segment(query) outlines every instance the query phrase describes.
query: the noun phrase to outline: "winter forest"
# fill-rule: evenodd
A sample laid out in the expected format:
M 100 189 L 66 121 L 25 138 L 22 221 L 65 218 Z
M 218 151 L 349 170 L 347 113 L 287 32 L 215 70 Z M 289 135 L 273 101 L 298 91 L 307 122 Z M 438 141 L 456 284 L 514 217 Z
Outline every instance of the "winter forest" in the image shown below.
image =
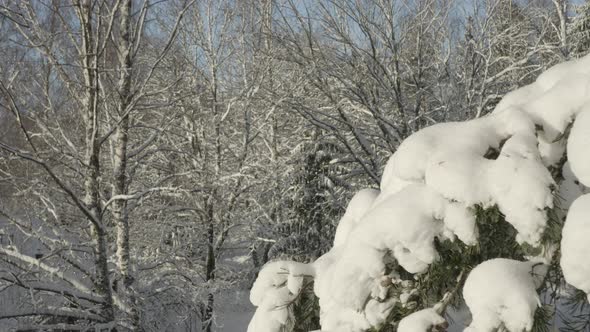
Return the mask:
M 590 331 L 590 54 L 590 3 L 579 0 L 0 0 L 0 331 L 341 332 L 469 332 Z

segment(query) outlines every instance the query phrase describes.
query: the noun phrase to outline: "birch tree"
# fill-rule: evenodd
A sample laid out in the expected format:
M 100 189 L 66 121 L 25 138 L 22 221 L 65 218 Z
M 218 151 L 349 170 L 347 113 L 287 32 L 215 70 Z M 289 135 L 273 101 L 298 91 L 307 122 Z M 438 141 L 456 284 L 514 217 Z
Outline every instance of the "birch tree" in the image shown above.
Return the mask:
M 129 129 L 138 124 L 134 120 L 136 112 L 150 109 L 150 102 L 175 85 L 153 84 L 153 78 L 176 36 L 180 21 L 192 2 L 186 2 L 179 5 L 168 34 L 153 57 L 143 57 L 150 42 L 146 33 L 147 19 L 154 8 L 148 1 L 133 5 L 131 1 L 104 2 L 74 1 L 70 3 L 52 2 L 19 2 L 5 1 L 0 8 L 15 30 L 16 45 L 29 53 L 27 61 L 39 63 L 33 69 L 41 70 L 44 75 L 35 74 L 32 86 L 22 78 L 19 67 L 8 68 L 8 79 L 2 81 L 3 104 L 15 117 L 27 146 L 17 147 L 3 141 L 0 146 L 7 153 L 37 165 L 48 193 L 38 194 L 43 207 L 34 219 L 49 215 L 43 222 L 53 226 L 58 234 L 63 232 L 58 226 L 69 212 L 82 218 L 67 223 L 81 228 L 72 245 L 85 242 L 83 218 L 88 224 L 91 254 L 94 260 L 92 267 L 87 267 L 83 257 L 61 257 L 64 261 L 55 264 L 75 266 L 85 276 L 82 281 L 61 271 L 66 267 L 40 263 L 46 274 L 55 275 L 79 291 L 89 292 L 87 297 L 99 306 L 89 310 L 87 300 L 75 303 L 75 308 L 89 314 L 71 314 L 73 318 L 88 322 L 98 322 L 135 330 L 140 326 L 138 310 L 132 288 L 132 263 L 130 259 L 129 222 L 129 203 L 158 188 L 142 188 L 142 192 L 130 192 L 133 181 L 129 167 Z M 3 250 L 3 257 L 24 272 L 33 261 L 14 250 Z M 133 152 L 136 156 L 154 140 L 148 136 L 132 141 L 140 143 Z M 24 225 L 17 213 L 8 217 L 15 225 Z M 34 285 L 19 284 L 13 277 L 10 282 L 23 288 L 38 290 Z M 116 269 L 109 265 L 110 254 L 116 252 Z M 40 312 L 28 312 L 25 316 L 48 315 Z M 33 233 L 48 242 L 47 236 L 42 233 Z M 58 199 L 46 194 L 57 190 Z M 48 249 L 59 250 L 53 243 Z M 23 316 L 17 313 L 3 316 Z M 106 193 L 110 185 L 112 194 Z

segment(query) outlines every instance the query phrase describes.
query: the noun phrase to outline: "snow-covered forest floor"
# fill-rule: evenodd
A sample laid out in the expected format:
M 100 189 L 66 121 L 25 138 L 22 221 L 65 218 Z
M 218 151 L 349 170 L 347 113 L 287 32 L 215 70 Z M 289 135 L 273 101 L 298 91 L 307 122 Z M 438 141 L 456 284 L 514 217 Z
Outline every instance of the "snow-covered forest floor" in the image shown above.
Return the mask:
M 590 289 L 587 243 L 590 183 L 588 168 L 590 74 L 590 3 L 578 0 L 117 0 L 0 0 L 0 331 L 110 331 L 271 332 L 502 331 L 590 331 L 587 296 Z

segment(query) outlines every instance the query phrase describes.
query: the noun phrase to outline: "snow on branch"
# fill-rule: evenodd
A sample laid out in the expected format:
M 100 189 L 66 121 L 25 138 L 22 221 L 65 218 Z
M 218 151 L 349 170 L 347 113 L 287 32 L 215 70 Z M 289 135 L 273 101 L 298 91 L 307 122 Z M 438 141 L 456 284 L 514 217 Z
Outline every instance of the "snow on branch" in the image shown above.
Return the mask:
M 561 260 L 560 262 L 566 281 L 573 286 L 585 292 L 590 300 L 590 265 L 586 263 L 590 254 L 590 246 L 588 242 L 590 238 L 590 194 L 586 194 L 575 200 L 571 206 L 562 232 L 561 251 Z
M 267 332 L 278 331 L 289 324 L 293 324 L 291 310 L 291 305 L 299 296 L 305 285 L 305 280 L 311 278 L 315 273 L 313 266 L 306 264 L 291 262 L 284 262 L 280 261 L 267 264 L 260 272 L 258 277 L 251 290 L 250 301 L 258 308 L 248 328 L 248 332 Z
M 18 266 L 27 267 L 36 267 L 50 275 L 58 278 L 73 286 L 77 291 L 85 294 L 89 298 L 94 298 L 93 293 L 89 287 L 78 280 L 74 277 L 66 275 L 66 273 L 59 268 L 53 267 L 34 258 L 23 254 L 15 250 L 0 247 L 0 256 L 4 256 L 12 262 Z
M 96 294 L 91 288 L 76 277 L 67 273 L 61 269 L 45 263 L 30 256 L 23 254 L 16 250 L 4 248 L 0 246 L 0 257 L 5 260 L 9 261 L 13 264 L 24 270 L 36 267 L 48 275 L 56 278 L 64 282 L 70 286 L 62 288 L 54 283 L 35 282 L 35 283 L 20 284 L 21 287 L 30 286 L 34 289 L 43 290 L 49 292 L 72 296 L 81 299 L 87 300 L 94 303 L 99 303 L 103 301 Z M 113 294 L 112 296 L 114 305 L 125 312 L 130 312 L 131 308 L 121 300 L 120 296 Z M 19 285 L 19 280 L 15 284 Z
M 586 263 L 590 250 L 590 195 L 584 195 L 584 187 L 590 185 L 590 55 L 554 66 L 539 76 L 536 82 L 507 94 L 490 115 L 468 121 L 437 124 L 416 132 L 403 141 L 386 165 L 379 190 L 363 190 L 353 197 L 337 229 L 333 248 L 314 263 L 307 265 L 288 262 L 272 262 L 263 269 L 252 290 L 251 301 L 258 309 L 248 331 L 279 331 L 285 327 L 290 314 L 280 305 L 293 300 L 301 286 L 301 280 L 295 277 L 300 269 L 310 269 L 309 277 L 314 277 L 314 292 L 319 298 L 321 331 L 359 332 L 396 323 L 399 331 L 429 331 L 433 328 L 446 328 L 444 313 L 450 297 L 463 287 L 464 301 L 471 311 L 473 320 L 466 331 L 477 332 L 501 329 L 520 332 L 532 330 L 536 311 L 540 304 L 538 290 L 545 280 L 549 265 L 560 256 L 554 254 L 557 243 L 547 241 L 548 211 L 570 208 L 563 230 L 561 244 L 561 263 L 566 281 L 590 294 L 590 266 Z M 513 228 L 516 243 L 545 254 L 524 261 L 501 258 L 479 261 L 464 280 L 467 270 L 461 270 L 460 276 L 438 305 L 411 313 L 407 300 L 418 292 L 410 278 L 418 279 L 441 259 L 438 243 L 460 239 L 462 251 L 481 243 L 476 211 L 494 208 Z M 394 308 L 405 308 L 406 317 L 395 323 L 389 315 Z M 552 175 L 556 169 L 560 175 Z
M 536 290 L 540 285 L 546 272 L 546 265 L 535 262 L 522 262 L 514 260 L 498 258 L 486 261 L 474 268 L 467 279 L 463 291 L 465 301 L 472 314 L 473 320 L 471 324 L 465 331 L 473 332 L 482 331 L 492 331 L 501 328 L 505 328 L 509 331 L 531 331 L 534 323 L 534 314 L 537 308 L 541 303 Z
M 104 318 L 96 314 L 87 311 L 74 309 L 75 308 L 58 308 L 48 307 L 46 308 L 36 308 L 33 310 L 27 311 L 21 310 L 7 311 L 0 313 L 0 320 L 5 319 L 22 317 L 35 316 L 43 316 L 64 317 L 69 318 L 67 317 L 82 319 L 86 319 L 94 321 L 103 321 Z

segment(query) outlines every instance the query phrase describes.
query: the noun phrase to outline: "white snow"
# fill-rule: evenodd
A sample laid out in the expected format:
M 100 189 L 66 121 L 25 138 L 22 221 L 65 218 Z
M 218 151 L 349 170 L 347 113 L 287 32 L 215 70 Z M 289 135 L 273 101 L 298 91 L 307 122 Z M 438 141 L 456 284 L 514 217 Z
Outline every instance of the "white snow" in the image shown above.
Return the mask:
M 497 205 L 506 218 L 519 232 L 518 241 L 537 245 L 546 224 L 546 216 L 544 210 L 553 206 L 552 188 L 554 183 L 546 167 L 538 147 L 538 141 L 535 135 L 535 125 L 527 113 L 515 108 L 509 108 L 504 111 L 471 121 L 439 124 L 424 129 L 414 134 L 404 141 L 386 166 L 382 184 L 382 195 L 398 192 L 409 182 L 424 182 L 446 198 L 470 206 L 478 204 L 484 207 Z M 554 146 L 545 145 L 547 157 L 556 158 Z M 494 150 L 500 155 L 495 159 L 485 156 Z M 376 201 L 380 202 L 385 198 L 379 197 Z
M 556 141 L 551 141 L 546 138 L 545 139 L 545 135 L 538 135 L 538 149 L 544 164 L 547 166 L 554 166 L 558 164 L 561 160 L 566 150 L 566 143 L 564 138 L 560 139 Z
M 571 130 L 567 145 L 568 159 L 573 173 L 581 183 L 587 186 L 590 186 L 590 104 L 587 104 L 583 111 L 578 114 Z
M 448 238 L 454 239 L 451 237 L 455 235 L 464 243 L 468 245 L 475 245 L 477 242 L 477 238 L 478 234 L 474 212 L 464 204 L 449 202 L 446 207 L 444 223 L 445 227 L 448 232 L 445 232 Z
M 379 190 L 371 189 L 363 189 L 354 195 L 348 205 L 345 213 L 342 218 L 341 218 L 336 230 L 334 242 L 334 247 L 338 247 L 345 243 L 350 232 L 360 221 L 363 216 L 369 209 L 379 194 Z
M 590 56 L 586 56 L 578 59 L 573 59 L 569 61 L 558 64 L 550 68 L 538 76 L 536 82 L 543 91 L 548 90 L 560 81 L 576 75 L 581 75 L 590 76 Z
M 586 194 L 576 199 L 570 207 L 562 233 L 561 250 L 561 259 L 560 263 L 566 282 L 590 295 L 590 262 L 587 257 L 590 257 L 590 194 Z
M 505 144 L 500 155 L 491 168 L 488 183 L 491 195 L 508 222 L 512 224 L 518 232 L 517 238 L 518 242 L 527 242 L 534 245 L 538 245 L 546 224 L 547 215 L 544 209 L 553 207 L 552 187 L 554 182 L 548 170 L 543 166 L 537 149 L 535 149 L 536 141 L 533 136 L 513 136 Z
M 248 327 L 248 332 L 269 332 L 278 331 L 288 324 L 293 324 L 289 305 L 297 297 L 303 286 L 304 278 L 313 276 L 315 272 L 312 265 L 294 262 L 278 261 L 266 264 L 260 272 L 257 279 L 254 284 L 250 293 L 250 300 L 252 304 L 258 307 Z
M 562 171 L 563 180 L 560 182 L 557 196 L 559 197 L 560 203 L 559 205 L 562 210 L 567 211 L 575 200 L 582 195 L 588 192 L 588 188 L 579 182 L 577 178 L 573 173 L 571 169 L 569 161 L 563 164 Z
M 510 92 L 506 94 L 496 106 L 494 112 L 499 112 L 511 107 L 517 107 L 521 106 L 534 99 L 541 95 L 543 91 L 538 84 L 533 83 Z
M 435 310 L 431 308 L 427 308 L 413 313 L 403 318 L 400 322 L 397 331 L 400 332 L 427 332 L 431 331 L 431 327 L 447 323 L 446 320 L 438 314 Z
M 500 258 L 485 261 L 473 269 L 466 280 L 463 291 L 464 299 L 472 314 L 473 321 L 464 332 L 485 332 L 494 331 L 500 327 L 504 327 L 511 332 L 531 331 L 534 320 L 534 312 L 540 304 L 539 297 L 536 291 L 537 286 L 533 277 L 535 263 L 531 262 L 522 262 L 514 260 Z
M 449 201 L 433 190 L 423 184 L 411 184 L 394 194 L 386 196 L 372 208 L 352 230 L 344 246 L 335 248 L 315 263 L 317 277 L 315 290 L 320 299 L 322 327 L 328 330 L 345 331 L 361 331 L 382 322 L 397 299 L 386 299 L 387 287 L 382 286 L 383 277 L 388 278 L 386 271 L 387 251 L 391 251 L 397 262 L 409 273 L 419 273 L 424 271 L 439 257 L 433 245 L 435 237 L 452 239 L 456 237 L 468 244 L 475 244 L 477 231 L 473 211 L 462 204 Z M 354 315 L 350 312 L 360 312 Z
M 558 135 L 563 133 L 568 125 L 582 106 L 589 100 L 590 92 L 590 77 L 584 75 L 576 74 L 557 82 L 551 89 L 547 91 L 540 97 L 525 105 L 524 108 L 532 117 L 535 122 L 543 127 L 544 133 L 549 140 L 555 139 Z M 567 100 L 564 100 L 564 96 L 567 96 Z
M 436 154 L 426 171 L 426 184 L 448 198 L 470 206 L 477 204 L 487 207 L 497 205 L 506 218 L 519 232 L 518 240 L 537 245 L 546 224 L 546 215 L 544 209 L 553 206 L 553 197 L 551 189 L 554 184 L 550 174 L 543 164 L 537 148 L 537 141 L 535 137 L 530 135 L 514 135 L 505 142 L 497 159 L 489 160 L 480 155 L 465 153 L 442 153 Z
M 403 180 L 407 181 L 422 182 L 431 157 L 438 153 L 443 153 L 449 151 L 456 151 L 469 152 L 482 155 L 487 151 L 488 147 L 493 146 L 497 147 L 499 139 L 494 133 L 489 130 L 487 121 L 479 119 L 466 122 L 454 122 L 437 124 L 423 129 L 415 133 L 402 142 L 399 148 L 390 159 L 391 167 L 386 167 L 386 171 L 390 170 L 393 174 L 383 175 L 388 178 L 398 177 Z M 385 192 L 388 188 L 380 188 Z

